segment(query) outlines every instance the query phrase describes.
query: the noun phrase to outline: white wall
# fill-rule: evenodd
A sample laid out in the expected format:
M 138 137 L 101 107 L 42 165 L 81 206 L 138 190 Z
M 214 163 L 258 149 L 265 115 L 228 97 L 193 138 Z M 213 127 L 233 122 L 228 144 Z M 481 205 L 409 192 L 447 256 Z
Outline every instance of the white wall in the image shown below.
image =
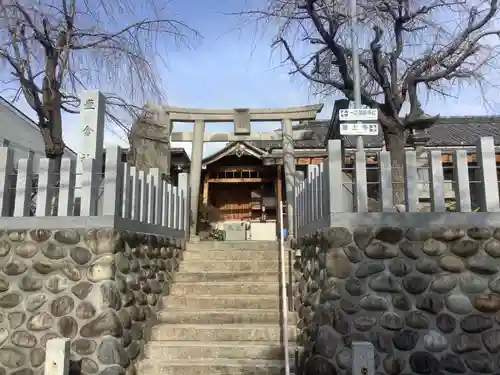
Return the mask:
M 14 149 L 16 162 L 20 159 L 28 157 L 30 149 L 35 153 L 35 170 L 38 170 L 39 159 L 45 157 L 44 144 L 40 132 L 35 123 L 12 105 L 4 99 L 0 97 L 0 145 L 2 145 L 4 140 L 9 141 L 9 145 Z M 76 158 L 76 154 L 71 150 L 68 149 L 65 154 L 66 157 Z

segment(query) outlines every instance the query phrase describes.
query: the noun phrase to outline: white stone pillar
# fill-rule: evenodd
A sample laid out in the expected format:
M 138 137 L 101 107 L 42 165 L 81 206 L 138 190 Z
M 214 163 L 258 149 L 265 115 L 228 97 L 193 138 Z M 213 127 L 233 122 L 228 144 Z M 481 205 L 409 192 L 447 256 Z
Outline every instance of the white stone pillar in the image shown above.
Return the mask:
M 46 347 L 45 368 L 44 375 L 69 375 L 70 346 L 70 339 L 66 338 L 55 338 L 47 341 Z
M 184 173 L 179 173 L 178 178 L 178 185 L 179 189 L 183 191 L 184 201 L 180 203 L 184 206 L 184 214 L 185 212 L 184 218 L 183 229 L 186 230 L 186 236 L 189 231 L 189 217 L 190 207 L 189 203 L 190 199 L 189 200 L 190 195 L 189 182 L 189 173 L 183 172 Z
M 195 236 L 197 232 L 197 222 L 199 199 L 202 166 L 203 146 L 204 140 L 203 142 L 205 127 L 205 122 L 202 120 L 196 120 L 193 127 L 193 133 L 192 148 L 190 170 L 189 176 L 190 184 L 190 194 L 189 192 L 190 199 L 189 203 L 190 207 L 190 236 Z
M 294 236 L 295 223 L 294 214 L 294 201 L 295 196 L 294 192 L 295 188 L 296 170 L 295 157 L 293 139 L 293 128 L 291 119 L 282 119 L 282 126 L 283 162 L 285 173 L 285 186 L 287 205 L 287 234 L 290 238 Z
M 105 99 L 102 93 L 97 90 L 84 90 L 81 95 L 80 114 L 80 121 L 81 141 L 79 147 L 77 167 L 76 192 L 76 197 L 81 198 L 80 190 L 82 186 L 83 160 L 95 159 L 92 175 L 92 196 L 94 199 L 98 197 L 99 189 L 101 182 L 100 174 L 102 170 L 103 160 L 103 152 L 105 113 Z

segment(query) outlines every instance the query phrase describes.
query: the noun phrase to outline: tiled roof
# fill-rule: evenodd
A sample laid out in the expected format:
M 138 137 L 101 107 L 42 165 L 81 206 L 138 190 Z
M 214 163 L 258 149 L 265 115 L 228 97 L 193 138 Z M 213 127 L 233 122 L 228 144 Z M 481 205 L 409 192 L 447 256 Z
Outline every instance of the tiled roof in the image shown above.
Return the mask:
M 474 146 L 479 137 L 488 136 L 494 137 L 495 145 L 500 145 L 500 116 L 465 116 L 461 117 L 442 117 L 427 131 L 430 139 L 427 145 L 436 147 L 443 146 Z M 319 149 L 324 148 L 324 143 L 330 122 L 330 120 L 314 121 L 302 123 L 294 127 L 294 130 L 311 130 L 307 137 L 312 139 L 299 139 L 294 142 L 297 149 L 311 148 L 312 149 Z M 377 148 L 382 146 L 382 133 L 378 136 L 368 136 L 364 137 L 364 143 L 366 148 Z M 281 148 L 282 146 L 280 141 L 256 141 L 252 144 L 263 149 L 272 149 Z M 345 140 L 345 147 L 350 148 L 356 147 L 356 136 L 347 136 L 342 138 Z

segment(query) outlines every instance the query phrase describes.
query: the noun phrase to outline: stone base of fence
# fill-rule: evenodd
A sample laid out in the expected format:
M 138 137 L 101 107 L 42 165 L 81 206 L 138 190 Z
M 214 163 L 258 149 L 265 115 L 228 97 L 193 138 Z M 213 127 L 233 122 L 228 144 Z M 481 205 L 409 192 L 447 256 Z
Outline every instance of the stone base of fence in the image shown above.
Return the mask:
M 47 217 L 43 227 L 34 228 L 34 223 L 40 224 L 40 218 L 19 217 L 19 222 L 14 218 L 2 219 L 1 225 L 8 228 L 0 233 L 0 368 L 2 374 L 36 374 L 45 367 L 45 375 L 65 375 L 66 366 L 59 355 L 52 373 L 52 363 L 45 363 L 54 352 L 54 348 L 47 344 L 51 339 L 60 338 L 69 340 L 71 362 L 78 363 L 81 373 L 105 375 L 133 373 L 133 365 L 141 355 L 156 319 L 155 311 L 159 309 L 162 296 L 169 288 L 173 273 L 177 270 L 182 254 L 182 242 L 172 237 L 133 232 L 125 229 L 132 224 L 109 217 L 84 218 L 72 217 L 70 221 L 60 228 L 55 227 L 65 217 Z M 62 340 L 58 345 L 63 349 L 66 345 Z M 21 221 L 25 224 L 22 230 Z
M 390 213 L 368 214 L 336 214 L 334 226 L 318 230 L 297 240 L 301 256 L 295 265 L 294 308 L 300 314 L 298 344 L 305 346 L 307 355 L 320 356 L 335 364 L 339 369 L 348 371 L 353 366 L 366 366 L 368 374 L 379 373 L 413 373 L 417 374 L 447 372 L 471 373 L 476 372 L 493 373 L 498 365 L 492 359 L 500 349 L 500 224 L 500 213 Z M 371 342 L 375 348 L 374 358 L 364 364 L 356 356 L 356 342 Z
M 146 234 L 152 234 L 170 238 L 175 241 L 180 245 L 184 242 L 185 231 L 166 227 L 159 225 L 140 222 L 111 215 L 105 216 L 70 216 L 66 217 L 62 216 L 32 217 L 0 217 L 0 228 L 7 230 L 20 230 L 43 229 L 51 230 L 60 229 L 76 229 L 99 228 L 105 228 L 114 229 L 118 231 L 128 231 Z
M 410 228 L 433 229 L 447 227 L 447 228 L 482 227 L 500 227 L 500 213 L 490 212 L 432 212 L 410 213 L 390 212 L 368 213 L 350 213 L 334 213 L 330 216 L 304 226 L 298 230 L 298 238 L 304 238 L 315 233 L 316 231 L 333 227 L 344 227 L 350 229 L 354 229 L 358 227 L 396 226 L 403 228 Z

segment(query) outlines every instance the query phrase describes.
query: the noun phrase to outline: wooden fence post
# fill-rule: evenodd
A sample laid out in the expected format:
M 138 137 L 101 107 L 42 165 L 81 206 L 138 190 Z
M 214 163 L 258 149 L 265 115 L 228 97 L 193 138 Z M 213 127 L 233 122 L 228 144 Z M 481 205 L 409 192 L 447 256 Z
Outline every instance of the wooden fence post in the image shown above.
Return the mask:
M 18 163 L 15 196 L 14 216 L 19 217 L 30 216 L 30 212 L 32 201 L 33 173 L 34 159 L 31 153 L 27 159 L 20 159 Z
M 173 223 L 172 228 L 175 229 L 179 229 L 179 221 L 180 211 L 179 213 L 180 203 L 179 190 L 177 186 L 172 186 L 174 208 Z
M 176 214 L 175 210 L 176 206 L 175 198 L 176 198 L 173 185 L 169 184 L 169 207 L 168 224 L 168 228 L 175 228 L 175 222 L 176 224 L 175 218 L 175 214 Z
M 125 162 L 124 169 L 123 183 L 122 202 L 122 214 L 124 218 L 131 219 L 132 215 L 133 198 L 131 169 L 131 165 Z
M 10 208 L 11 200 L 10 202 L 12 183 L 12 179 L 14 171 L 14 152 L 11 148 L 7 147 L 1 147 L 0 150 L 0 216 L 9 216 L 10 212 Z
M 155 176 L 152 172 L 152 170 L 150 170 L 147 176 L 148 186 L 148 202 L 147 219 L 146 223 L 154 224 L 155 222 L 155 216 L 156 194 L 155 196 L 156 190 L 156 186 L 157 182 L 155 178 Z
M 76 161 L 68 158 L 63 158 L 61 162 L 60 178 L 59 191 L 58 212 L 58 216 L 72 216 L 73 212 L 75 197 L 76 169 Z
M 305 180 L 305 184 L 306 200 L 307 204 L 305 208 L 306 208 L 306 213 L 305 211 L 307 224 L 311 223 L 312 222 L 313 210 L 313 197 L 312 192 L 313 194 L 312 183 L 312 169 L 309 164 L 307 167 L 307 177 Z
M 140 188 L 139 187 L 140 193 L 140 215 L 138 219 L 139 221 L 147 223 L 148 217 L 148 185 L 147 176 L 144 170 L 138 170 L 138 176 Z
M 406 151 L 405 156 L 405 174 L 406 178 L 405 183 L 405 189 L 404 187 L 405 194 L 406 212 L 419 212 L 419 196 L 418 198 L 419 190 L 419 184 L 417 169 L 417 160 L 415 151 Z
M 307 165 L 308 180 L 310 181 L 309 185 L 310 191 L 311 189 L 310 195 L 310 199 L 309 204 L 311 208 L 309 214 L 310 222 L 316 221 L 318 217 L 318 203 L 319 203 L 317 191 L 318 189 L 317 182 L 318 184 L 317 177 L 317 165 Z
M 110 146 L 106 148 L 105 172 L 104 179 L 103 178 L 104 190 L 102 196 L 103 204 L 102 215 L 107 215 L 121 217 L 123 212 L 123 201 L 122 203 L 124 187 L 124 164 L 121 160 L 122 150 L 119 146 Z
M 163 181 L 164 193 L 163 200 L 164 204 L 163 205 L 163 209 L 164 211 L 162 221 L 162 226 L 169 227 L 170 227 L 171 221 L 171 208 L 172 204 L 171 193 L 171 185 L 165 181 Z
M 454 179 L 455 183 L 454 188 L 455 192 L 456 210 L 458 212 L 471 212 L 472 208 L 471 201 L 471 197 L 469 177 L 467 150 L 455 150 L 453 153 Z
M 325 175 L 324 168 L 324 163 L 322 163 L 318 165 L 318 181 L 317 185 L 318 195 L 318 217 L 322 219 L 323 217 L 324 219 L 324 205 L 323 200 L 325 195 L 323 190 L 324 184 Z
M 490 212 L 499 212 L 500 210 L 498 180 L 496 170 L 496 160 L 494 140 L 493 137 L 483 137 L 478 140 L 476 148 L 476 157 L 480 172 L 481 187 L 480 189 L 481 193 L 480 202 L 481 211 Z
M 154 177 L 155 182 L 156 186 L 155 193 L 155 211 L 154 224 L 158 225 L 162 225 L 162 222 L 164 214 L 164 204 L 163 206 L 164 200 L 164 182 L 162 179 L 162 174 L 159 168 L 153 168 L 149 171 Z
M 430 186 L 431 210 L 434 212 L 446 212 L 445 194 L 444 187 L 444 173 L 441 159 L 442 155 L 441 151 L 437 150 L 430 150 L 428 153 L 429 168 Z
M 185 205 L 184 203 L 186 196 L 184 189 L 179 189 L 180 196 L 179 197 L 179 228 L 177 229 L 184 231 L 185 229 Z
M 94 182 L 97 177 L 95 174 L 96 169 L 94 159 L 86 159 L 82 161 L 81 187 L 80 189 L 81 197 L 81 201 L 80 216 L 96 216 L 97 212 L 97 199 L 98 191 Z
M 380 185 L 380 193 L 381 197 L 380 208 L 382 212 L 394 212 L 394 199 L 393 195 L 392 174 L 392 165 L 391 161 L 390 152 L 386 151 L 381 151 L 379 154 L 379 163 Z
M 131 182 L 131 204 L 132 202 L 131 211 L 131 219 L 140 221 L 141 217 L 141 200 L 140 191 L 141 187 L 139 177 L 139 172 L 135 166 L 130 168 Z
M 52 201 L 55 189 L 51 184 L 55 180 L 50 176 L 54 173 L 55 167 L 55 163 L 52 159 L 45 158 L 40 159 L 39 167 L 38 182 L 37 191 L 36 216 L 52 216 Z M 70 214 L 73 215 L 73 212 Z
M 365 151 L 357 151 L 355 158 L 355 188 L 354 188 L 356 207 L 356 212 L 368 212 L 368 205 L 367 182 L 366 155 Z

